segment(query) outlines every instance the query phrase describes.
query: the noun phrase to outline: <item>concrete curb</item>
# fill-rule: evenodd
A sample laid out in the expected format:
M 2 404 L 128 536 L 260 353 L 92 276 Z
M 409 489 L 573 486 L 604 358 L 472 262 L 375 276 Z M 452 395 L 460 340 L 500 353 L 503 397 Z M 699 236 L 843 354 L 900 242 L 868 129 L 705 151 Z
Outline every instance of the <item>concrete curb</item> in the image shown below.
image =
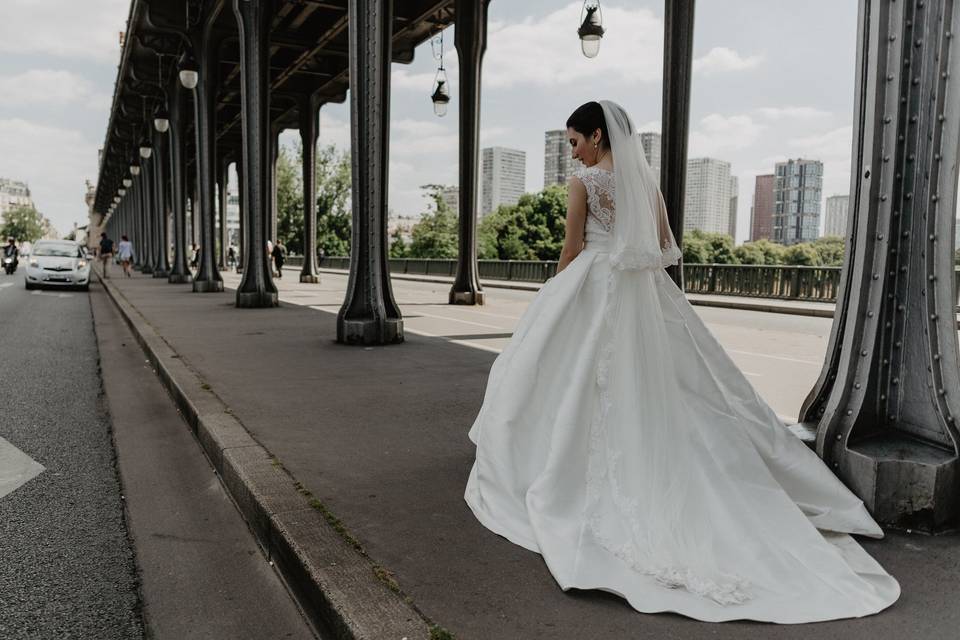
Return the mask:
M 431 638 L 431 625 L 411 604 L 377 577 L 375 565 L 337 532 L 322 512 L 313 506 L 299 484 L 264 447 L 260 445 L 198 374 L 191 369 L 113 284 L 98 275 L 98 279 L 132 331 L 158 376 L 180 410 L 268 558 L 272 561 L 308 618 L 327 637 L 349 640 L 371 640 L 385 638 L 424 640 Z

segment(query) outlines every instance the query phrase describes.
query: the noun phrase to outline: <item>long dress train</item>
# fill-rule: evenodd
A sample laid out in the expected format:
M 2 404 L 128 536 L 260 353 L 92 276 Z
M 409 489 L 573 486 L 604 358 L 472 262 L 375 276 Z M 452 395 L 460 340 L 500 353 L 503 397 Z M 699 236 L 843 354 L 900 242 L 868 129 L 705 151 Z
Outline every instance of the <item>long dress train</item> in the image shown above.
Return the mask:
M 492 366 L 482 408 L 468 435 L 478 448 L 464 497 L 479 520 L 490 530 L 541 555 L 562 589 L 600 589 L 617 593 L 641 613 L 671 611 L 704 621 L 749 620 L 795 623 L 864 616 L 883 610 L 899 598 L 899 585 L 849 534 L 881 538 L 882 532 L 861 503 L 799 439 L 786 429 L 717 342 L 663 268 L 634 271 L 623 294 L 612 300 L 609 236 L 613 215 L 613 173 L 594 167 L 578 173 L 589 195 L 584 249 L 568 267 L 545 284 L 520 320 L 511 340 Z

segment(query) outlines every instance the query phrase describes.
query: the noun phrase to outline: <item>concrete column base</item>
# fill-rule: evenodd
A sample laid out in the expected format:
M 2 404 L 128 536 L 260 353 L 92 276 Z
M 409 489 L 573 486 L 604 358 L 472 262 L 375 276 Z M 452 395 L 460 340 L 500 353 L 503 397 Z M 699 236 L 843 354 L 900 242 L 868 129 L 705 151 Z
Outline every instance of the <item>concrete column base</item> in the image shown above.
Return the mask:
M 152 273 L 154 278 L 167 278 L 169 275 L 169 271 L 163 270 L 157 270 Z
M 485 292 L 481 291 L 455 291 L 451 290 L 449 296 L 449 304 L 470 305 L 483 305 L 485 301 Z
M 362 320 L 338 320 L 338 336 L 337 341 L 343 344 L 356 345 L 382 345 L 400 343 L 404 341 L 403 328 L 403 319 L 383 321 L 381 332 L 381 323 L 374 319 L 364 319 Z
M 180 284 L 191 283 L 193 279 L 191 274 L 169 274 L 168 278 L 168 282 L 172 284 Z
M 320 278 L 318 275 L 300 274 L 300 283 L 320 283 Z
M 243 273 L 243 267 L 239 265 L 235 268 L 235 272 L 238 274 Z
M 222 292 L 224 288 L 222 280 L 207 280 L 201 281 L 193 280 L 193 292 L 203 293 Z
M 275 292 L 238 292 L 236 298 L 236 306 L 239 308 L 268 308 L 278 306 L 278 294 Z
M 147 265 L 141 265 L 143 266 L 139 267 L 139 271 L 144 274 L 152 274 L 153 270 L 151 266 Z

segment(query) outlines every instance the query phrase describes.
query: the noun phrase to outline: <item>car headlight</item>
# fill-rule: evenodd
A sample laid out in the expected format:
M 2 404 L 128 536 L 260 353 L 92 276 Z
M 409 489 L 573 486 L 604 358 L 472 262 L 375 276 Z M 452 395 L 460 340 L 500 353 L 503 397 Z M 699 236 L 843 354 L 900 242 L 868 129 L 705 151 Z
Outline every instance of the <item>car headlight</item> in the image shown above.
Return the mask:
M 81 259 L 77 261 L 77 269 L 82 269 L 87 266 L 87 262 L 85 260 Z

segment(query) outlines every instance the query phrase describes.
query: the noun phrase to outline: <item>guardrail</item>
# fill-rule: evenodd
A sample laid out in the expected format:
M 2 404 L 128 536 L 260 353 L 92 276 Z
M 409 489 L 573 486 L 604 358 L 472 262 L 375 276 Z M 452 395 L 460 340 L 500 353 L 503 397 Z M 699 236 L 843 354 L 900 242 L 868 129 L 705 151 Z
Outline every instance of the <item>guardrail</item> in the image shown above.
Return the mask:
M 824 267 L 771 265 L 684 264 L 685 290 L 690 293 L 829 302 L 835 302 L 840 283 L 841 267 Z M 556 274 L 557 261 L 520 261 L 478 260 L 480 279 L 543 282 Z M 445 259 L 411 259 L 389 259 L 391 273 L 396 273 L 453 277 L 456 273 L 456 261 Z M 324 257 L 321 267 L 334 269 L 349 269 L 349 257 Z M 960 306 L 960 267 L 956 267 L 954 280 L 955 298 Z M 302 258 L 292 255 L 288 261 L 291 266 L 302 264 Z

